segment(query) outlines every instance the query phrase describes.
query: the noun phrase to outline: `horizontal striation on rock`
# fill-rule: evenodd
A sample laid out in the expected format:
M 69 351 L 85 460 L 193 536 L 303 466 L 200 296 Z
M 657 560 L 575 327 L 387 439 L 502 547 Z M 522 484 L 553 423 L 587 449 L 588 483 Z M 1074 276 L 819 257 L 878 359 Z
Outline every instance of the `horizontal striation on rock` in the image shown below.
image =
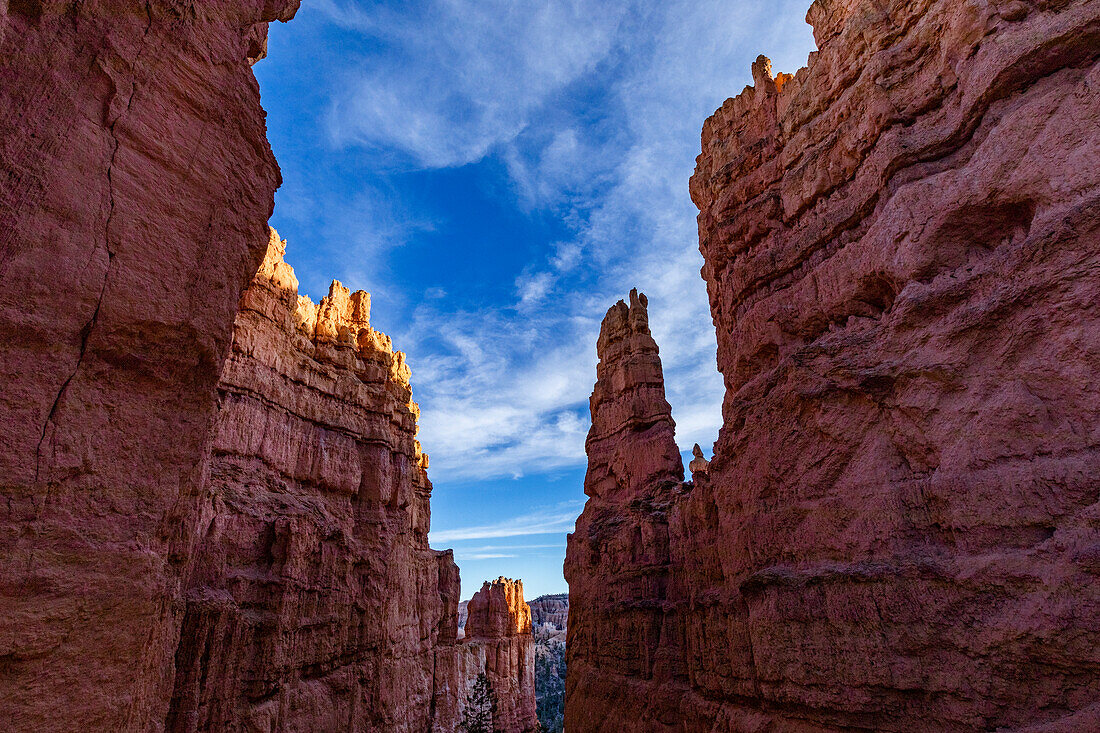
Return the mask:
M 335 283 L 318 305 L 299 295 L 293 270 L 284 262 L 285 244 L 272 229 L 267 257 L 241 301 L 232 352 L 223 373 L 208 483 L 186 597 L 186 613 L 176 660 L 176 682 L 167 729 L 180 731 L 278 729 L 452 731 L 474 678 L 485 670 L 497 684 L 498 707 L 507 730 L 527 731 L 521 720 L 527 708 L 522 682 L 533 673 L 529 627 L 509 626 L 509 608 L 524 609 L 521 584 L 492 584 L 492 603 L 474 615 L 484 626 L 477 644 L 457 641 L 459 575 L 451 553 L 428 548 L 430 482 L 426 473 L 428 461 L 415 438 L 418 409 L 411 396 L 409 368 L 386 336 L 370 328 L 370 296 Z
M 692 189 L 726 395 L 715 454 L 660 506 L 644 511 L 635 494 L 592 493 L 569 547 L 570 608 L 566 724 L 578 730 L 831 730 L 1091 729 L 1100 725 L 1100 659 L 1097 655 L 1100 439 L 1097 426 L 1100 326 L 1095 305 L 1100 291 L 1100 8 L 1097 2 L 816 1 L 809 11 L 819 48 L 799 73 L 775 75 L 763 56 L 753 66 L 754 84 L 707 120 Z M 617 459 L 627 464 L 645 450 L 626 436 Z M 590 448 L 590 472 L 607 464 L 606 452 Z M 602 371 L 594 394 L 608 391 Z
M 512 733 L 533 733 L 538 730 L 535 694 L 535 652 L 531 626 L 531 610 L 524 600 L 522 581 L 500 577 L 493 581 L 486 581 L 467 603 L 466 635 L 458 645 L 440 648 L 437 652 L 435 669 L 437 692 L 435 710 L 437 729 L 443 731 L 462 730 L 463 711 L 478 674 L 485 673 L 495 705 L 494 730 Z
M 0 467 L 0 718 L 15 731 L 454 730 L 464 696 L 479 673 L 497 671 L 510 730 L 525 731 L 533 718 L 532 660 L 521 632 L 457 643 L 459 575 L 452 553 L 428 548 L 430 482 L 416 436 L 417 412 L 403 355 L 369 325 L 370 297 L 335 284 L 319 304 L 298 296 L 295 274 L 283 260 L 286 245 L 266 226 L 280 174 L 268 145 L 252 64 L 266 55 L 267 22 L 292 18 L 297 1 L 226 3 L 0 2 L 0 419 L 4 437 Z

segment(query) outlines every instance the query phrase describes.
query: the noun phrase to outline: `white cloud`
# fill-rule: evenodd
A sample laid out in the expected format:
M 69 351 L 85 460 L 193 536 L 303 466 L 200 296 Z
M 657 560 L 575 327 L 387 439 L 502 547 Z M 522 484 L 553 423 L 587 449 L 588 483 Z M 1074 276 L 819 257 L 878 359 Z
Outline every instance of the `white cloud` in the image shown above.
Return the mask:
M 400 13 L 378 9 L 367 12 L 351 4 L 338 4 L 329 0 L 316 8 L 335 22 L 374 38 L 388 52 L 365 55 L 345 81 L 347 92 L 334 101 L 328 129 L 337 145 L 353 143 L 401 153 L 419 166 L 436 168 L 459 165 L 480 159 L 495 147 L 517 138 L 552 95 L 587 72 L 607 54 L 625 10 L 620 6 L 568 0 L 422 0 L 403 4 Z
M 544 509 L 531 513 L 502 520 L 491 524 L 430 531 L 429 542 L 436 546 L 458 541 L 563 533 L 573 529 L 581 504 L 580 502 L 566 502 L 552 509 Z M 495 557 L 505 557 L 508 555 L 491 555 Z
M 700 267 L 694 209 L 687 191 L 704 119 L 750 80 L 749 65 L 759 52 L 772 56 L 777 70 L 794 71 L 810 48 L 810 30 L 801 23 L 807 0 L 783 0 L 769 5 L 723 0 L 652 2 L 587 2 L 583 0 L 430 0 L 403 5 L 399 11 L 361 11 L 349 4 L 323 0 L 316 7 L 338 23 L 372 37 L 384 51 L 359 58 L 333 105 L 329 123 L 335 145 L 362 145 L 421 168 L 457 166 L 494 154 L 504 162 L 513 184 L 517 207 L 555 213 L 572 232 L 516 277 L 514 302 L 467 311 L 455 310 L 444 292 L 422 301 L 404 332 L 392 334 L 398 347 L 409 352 L 416 398 L 422 405 L 421 437 L 437 481 L 519 475 L 583 465 L 588 398 L 595 376 L 595 340 L 604 310 L 636 286 L 649 295 L 651 326 L 659 343 L 681 448 L 710 444 L 717 436 L 723 387 L 715 368 L 715 337 Z M 531 527 L 565 527 L 576 514 L 541 517 L 519 532 L 513 523 L 432 534 L 435 541 L 532 533 Z

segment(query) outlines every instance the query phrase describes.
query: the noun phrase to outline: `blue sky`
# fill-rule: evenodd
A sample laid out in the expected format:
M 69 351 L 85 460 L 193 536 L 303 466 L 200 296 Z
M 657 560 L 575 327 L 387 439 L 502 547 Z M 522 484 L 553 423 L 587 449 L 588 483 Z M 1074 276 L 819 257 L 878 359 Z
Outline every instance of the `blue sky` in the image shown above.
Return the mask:
M 467 599 L 488 577 L 523 577 L 527 597 L 567 590 L 562 573 L 566 537 L 583 505 L 584 445 L 599 323 L 606 309 L 635 286 L 648 294 L 653 332 L 659 344 L 681 449 L 714 443 L 719 425 L 722 382 L 715 368 L 715 338 L 701 278 L 694 208 L 687 193 L 703 120 L 751 81 L 750 64 L 761 52 L 773 59 L 775 71 L 793 71 L 805 64 L 813 37 L 803 19 L 809 0 L 746 1 L 418 0 L 403 2 L 305 0 L 294 22 L 271 26 L 268 58 L 254 67 L 268 115 L 269 138 L 284 175 L 271 224 L 288 240 L 287 260 L 295 269 L 304 292 L 319 300 L 332 279 L 372 293 L 372 323 L 409 356 L 415 397 L 422 409 L 420 439 L 431 459 L 433 548 L 454 547 Z

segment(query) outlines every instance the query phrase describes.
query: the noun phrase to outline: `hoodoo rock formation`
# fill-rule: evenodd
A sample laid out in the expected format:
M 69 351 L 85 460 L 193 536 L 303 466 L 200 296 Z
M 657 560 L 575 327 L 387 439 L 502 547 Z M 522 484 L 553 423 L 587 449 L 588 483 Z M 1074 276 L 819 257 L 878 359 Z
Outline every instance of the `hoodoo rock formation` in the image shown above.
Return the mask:
M 726 390 L 721 431 L 710 464 L 681 484 L 655 347 L 640 327 L 645 302 L 612 308 L 601 333 L 585 489 L 590 498 L 568 547 L 570 603 L 566 723 L 570 730 L 1100 730 L 1100 420 L 1100 312 L 1100 3 L 1090 0 L 959 2 L 952 0 L 816 0 L 809 12 L 819 49 L 796 75 L 773 75 L 764 57 L 753 66 L 754 85 L 708 119 L 690 192 L 699 209 L 700 244 Z
M 403 355 L 369 325 L 370 297 L 335 284 L 318 305 L 300 296 L 281 241 L 265 226 L 280 177 L 265 137 L 263 110 L 249 65 L 264 55 L 267 21 L 292 17 L 297 2 L 119 3 L 13 2 L 0 4 L 0 423 L 0 719 L 13 731 L 455 730 L 470 686 L 482 671 L 494 679 L 502 731 L 533 731 L 535 714 L 530 626 L 520 584 L 492 583 L 475 641 L 456 639 L 459 575 L 450 553 L 428 549 L 430 481 L 415 437 L 417 416 Z
M 501 577 L 491 582 L 487 581 L 468 603 L 464 637 L 459 645 L 438 651 L 436 657 L 436 674 L 439 693 L 436 708 L 439 730 L 455 730 L 462 719 L 462 706 L 467 702 L 474 680 L 479 672 L 484 672 L 488 678 L 496 706 L 494 720 L 495 730 L 522 733 L 532 733 L 537 730 L 534 671 L 534 641 L 532 636 L 531 609 L 524 600 L 522 582 Z
M 272 229 L 267 257 L 241 301 L 231 353 L 222 376 L 207 490 L 202 502 L 185 597 L 185 612 L 175 662 L 175 687 L 167 726 L 168 730 L 431 730 L 437 699 L 433 672 L 437 647 L 455 644 L 460 576 L 450 553 L 428 548 L 430 482 L 426 475 L 427 461 L 415 439 L 418 408 L 411 398 L 410 371 L 387 337 L 370 327 L 370 297 L 362 291 L 353 294 L 336 282 L 318 305 L 298 294 L 295 273 L 283 260 L 285 245 Z

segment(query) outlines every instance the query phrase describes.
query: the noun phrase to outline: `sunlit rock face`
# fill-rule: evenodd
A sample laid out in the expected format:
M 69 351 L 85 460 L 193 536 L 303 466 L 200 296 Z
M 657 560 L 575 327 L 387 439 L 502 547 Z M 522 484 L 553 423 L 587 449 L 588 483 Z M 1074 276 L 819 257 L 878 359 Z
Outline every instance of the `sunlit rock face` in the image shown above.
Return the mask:
M 450 554 L 428 548 L 430 482 L 426 475 L 427 461 L 415 439 L 418 408 L 412 400 L 405 357 L 369 324 L 369 295 L 334 284 L 318 305 L 298 295 L 294 272 L 283 260 L 285 246 L 272 229 L 267 257 L 241 300 L 232 349 L 219 386 L 220 402 L 214 433 L 208 490 L 203 498 L 194 561 L 188 576 L 185 616 L 176 657 L 175 687 L 167 727 L 171 730 L 369 730 L 420 731 L 432 729 L 434 649 L 455 642 L 459 576 Z
M 524 601 L 522 581 L 501 577 L 491 582 L 487 581 L 467 604 L 464 637 L 459 644 L 439 648 L 435 658 L 436 700 L 434 706 L 436 731 L 461 730 L 462 713 L 479 672 L 486 673 L 495 705 L 494 724 L 495 730 L 522 733 L 534 733 L 537 729 L 535 686 L 535 655 L 530 606 Z
M 0 718 L 8 729 L 146 731 L 163 727 L 171 697 L 176 649 L 183 614 L 182 583 L 218 405 L 218 379 L 229 349 L 238 299 L 264 257 L 278 171 L 265 136 L 264 114 L 250 64 L 262 55 L 267 21 L 292 17 L 297 0 L 242 0 L 231 3 L 30 1 L 0 3 L 0 508 Z
M 699 209 L 700 244 L 727 392 L 713 460 L 686 485 L 612 494 L 596 483 L 569 547 L 570 610 L 566 721 L 569 730 L 946 730 L 1005 729 L 1090 730 L 1100 727 L 1096 629 L 1100 628 L 1098 392 L 1094 376 L 1100 368 L 1100 106 L 1100 4 L 1093 2 L 817 2 L 808 13 L 820 49 L 796 75 L 774 75 L 763 57 L 753 67 L 755 83 L 706 122 L 691 193 Z M 602 475 L 609 460 L 603 444 L 590 442 L 590 465 Z M 623 431 L 615 461 L 632 466 L 632 447 L 633 433 Z M 595 395 L 620 389 L 600 373 Z

